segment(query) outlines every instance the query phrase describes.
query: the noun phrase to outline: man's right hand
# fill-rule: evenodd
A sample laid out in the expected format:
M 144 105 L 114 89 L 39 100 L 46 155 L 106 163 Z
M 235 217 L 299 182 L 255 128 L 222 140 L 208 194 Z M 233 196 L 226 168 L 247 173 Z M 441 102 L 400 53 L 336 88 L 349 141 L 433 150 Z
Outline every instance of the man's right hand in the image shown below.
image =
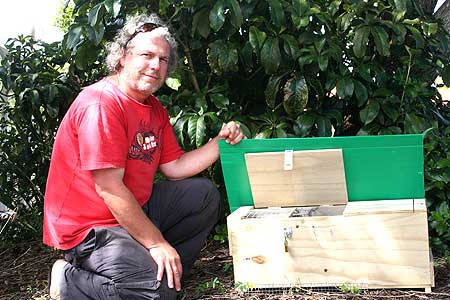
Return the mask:
M 112 169 L 101 169 L 91 171 L 95 184 L 96 191 L 104 200 L 111 212 L 122 227 L 134 238 L 150 251 L 150 254 L 158 266 L 157 278 L 160 282 L 163 277 L 164 271 L 166 271 L 169 288 L 176 288 L 177 292 L 181 290 L 181 285 L 180 281 L 182 274 L 182 267 L 180 258 L 177 252 L 164 238 L 161 233 L 144 213 L 134 196 L 123 183 L 124 169 L 120 168 Z
M 156 244 L 155 246 L 149 249 L 150 254 L 156 263 L 158 267 L 157 274 L 157 280 L 161 281 L 165 270 L 168 282 L 168 287 L 171 288 L 175 287 L 177 291 L 181 291 L 181 285 L 182 267 L 181 260 L 177 252 L 169 243 L 165 242 L 165 243 Z

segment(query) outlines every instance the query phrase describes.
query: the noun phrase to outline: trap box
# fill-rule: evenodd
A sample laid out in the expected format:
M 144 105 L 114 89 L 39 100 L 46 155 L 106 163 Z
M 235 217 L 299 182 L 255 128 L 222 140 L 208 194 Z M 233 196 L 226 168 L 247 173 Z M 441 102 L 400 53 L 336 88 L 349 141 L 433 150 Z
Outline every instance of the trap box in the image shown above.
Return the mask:
M 219 146 L 222 166 L 231 212 L 227 219 L 230 254 L 233 258 L 235 284 L 249 288 L 336 287 L 352 285 L 362 289 L 383 288 L 423 288 L 429 292 L 434 285 L 434 278 L 431 254 L 428 240 L 427 213 L 424 195 L 424 176 L 423 135 L 397 135 L 320 138 L 299 138 L 244 140 L 236 145 L 230 145 L 220 140 Z

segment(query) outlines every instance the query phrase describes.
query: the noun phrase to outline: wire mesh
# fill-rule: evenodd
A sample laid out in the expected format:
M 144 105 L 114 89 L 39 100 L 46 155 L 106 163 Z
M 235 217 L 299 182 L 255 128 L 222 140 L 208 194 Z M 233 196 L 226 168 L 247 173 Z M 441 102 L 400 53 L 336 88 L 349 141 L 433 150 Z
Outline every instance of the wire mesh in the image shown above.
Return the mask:
M 257 287 L 252 287 L 251 285 L 247 285 L 240 283 L 236 283 L 236 289 L 246 294 L 299 294 L 312 292 L 319 293 L 330 293 L 349 292 L 361 294 L 368 290 L 368 283 L 353 283 L 345 282 L 343 283 L 312 283 L 290 284 L 258 284 Z

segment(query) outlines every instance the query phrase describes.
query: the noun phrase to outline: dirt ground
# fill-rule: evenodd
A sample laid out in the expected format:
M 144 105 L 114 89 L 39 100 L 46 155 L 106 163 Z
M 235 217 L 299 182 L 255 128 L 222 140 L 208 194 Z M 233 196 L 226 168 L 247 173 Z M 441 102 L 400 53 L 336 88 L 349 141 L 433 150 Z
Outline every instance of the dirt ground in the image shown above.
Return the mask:
M 179 297 L 180 300 L 221 299 L 232 299 L 237 300 L 244 299 L 257 300 L 261 299 L 268 300 L 276 299 L 281 300 L 290 299 L 313 300 L 335 300 L 339 299 L 360 300 L 394 299 L 399 300 L 413 299 L 422 300 L 430 299 L 437 300 L 450 300 L 450 266 L 441 260 L 436 259 L 435 275 L 436 287 L 432 289 L 432 293 L 425 293 L 419 290 L 364 290 L 357 293 L 344 293 L 338 289 L 325 291 L 309 290 L 289 290 L 273 292 L 239 292 L 234 287 L 232 265 L 232 260 L 228 253 L 227 245 L 211 241 L 202 251 L 201 256 L 194 266 L 192 277 L 185 284 L 183 290 Z M 0 300 L 45 300 L 49 298 L 47 292 L 48 286 L 47 277 L 50 266 L 62 254 L 46 247 L 39 241 L 33 241 L 8 247 L 4 245 L 0 246 Z

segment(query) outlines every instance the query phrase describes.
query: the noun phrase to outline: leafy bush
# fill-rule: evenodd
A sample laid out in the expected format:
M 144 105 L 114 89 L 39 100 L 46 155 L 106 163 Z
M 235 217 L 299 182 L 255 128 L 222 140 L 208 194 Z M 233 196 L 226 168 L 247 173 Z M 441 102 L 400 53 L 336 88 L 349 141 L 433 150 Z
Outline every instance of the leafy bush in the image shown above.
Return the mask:
M 7 56 L 1 61 L 0 70 L 0 78 L 3 86 L 0 104 L 0 167 L 2 171 L 0 175 L 0 200 L 7 206 L 18 210 L 19 222 L 12 226 L 8 226 L 3 234 L 8 237 L 15 237 L 26 238 L 38 236 L 41 232 L 43 195 L 45 187 L 52 145 L 57 126 L 78 89 L 76 84 L 68 80 L 63 71 L 65 61 L 61 53 L 61 49 L 58 44 L 51 44 L 35 41 L 30 37 L 20 37 L 8 41 L 6 45 L 8 52 Z
M 450 247 L 448 232 L 448 205 L 450 197 L 446 185 L 449 179 L 448 149 L 450 145 L 448 137 L 448 110 L 437 91 L 434 80 L 440 74 L 446 84 L 450 86 L 449 36 L 427 6 L 418 1 L 404 0 L 377 0 L 361 1 L 339 0 L 226 0 L 208 1 L 192 0 L 182 1 L 106 0 L 102 1 L 74 0 L 74 8 L 70 15 L 73 19 L 62 44 L 62 51 L 70 63 L 67 73 L 81 85 L 94 81 L 105 73 L 103 62 L 105 41 L 110 40 L 128 15 L 138 12 L 156 12 L 171 24 L 179 42 L 180 66 L 158 95 L 169 111 L 180 144 L 187 150 L 200 146 L 217 133 L 222 123 L 231 120 L 237 120 L 249 138 L 363 135 L 421 133 L 430 128 L 435 128 L 426 135 L 426 187 L 433 247 L 441 254 Z M 215 180 L 224 195 L 220 166 L 216 164 L 204 173 Z

